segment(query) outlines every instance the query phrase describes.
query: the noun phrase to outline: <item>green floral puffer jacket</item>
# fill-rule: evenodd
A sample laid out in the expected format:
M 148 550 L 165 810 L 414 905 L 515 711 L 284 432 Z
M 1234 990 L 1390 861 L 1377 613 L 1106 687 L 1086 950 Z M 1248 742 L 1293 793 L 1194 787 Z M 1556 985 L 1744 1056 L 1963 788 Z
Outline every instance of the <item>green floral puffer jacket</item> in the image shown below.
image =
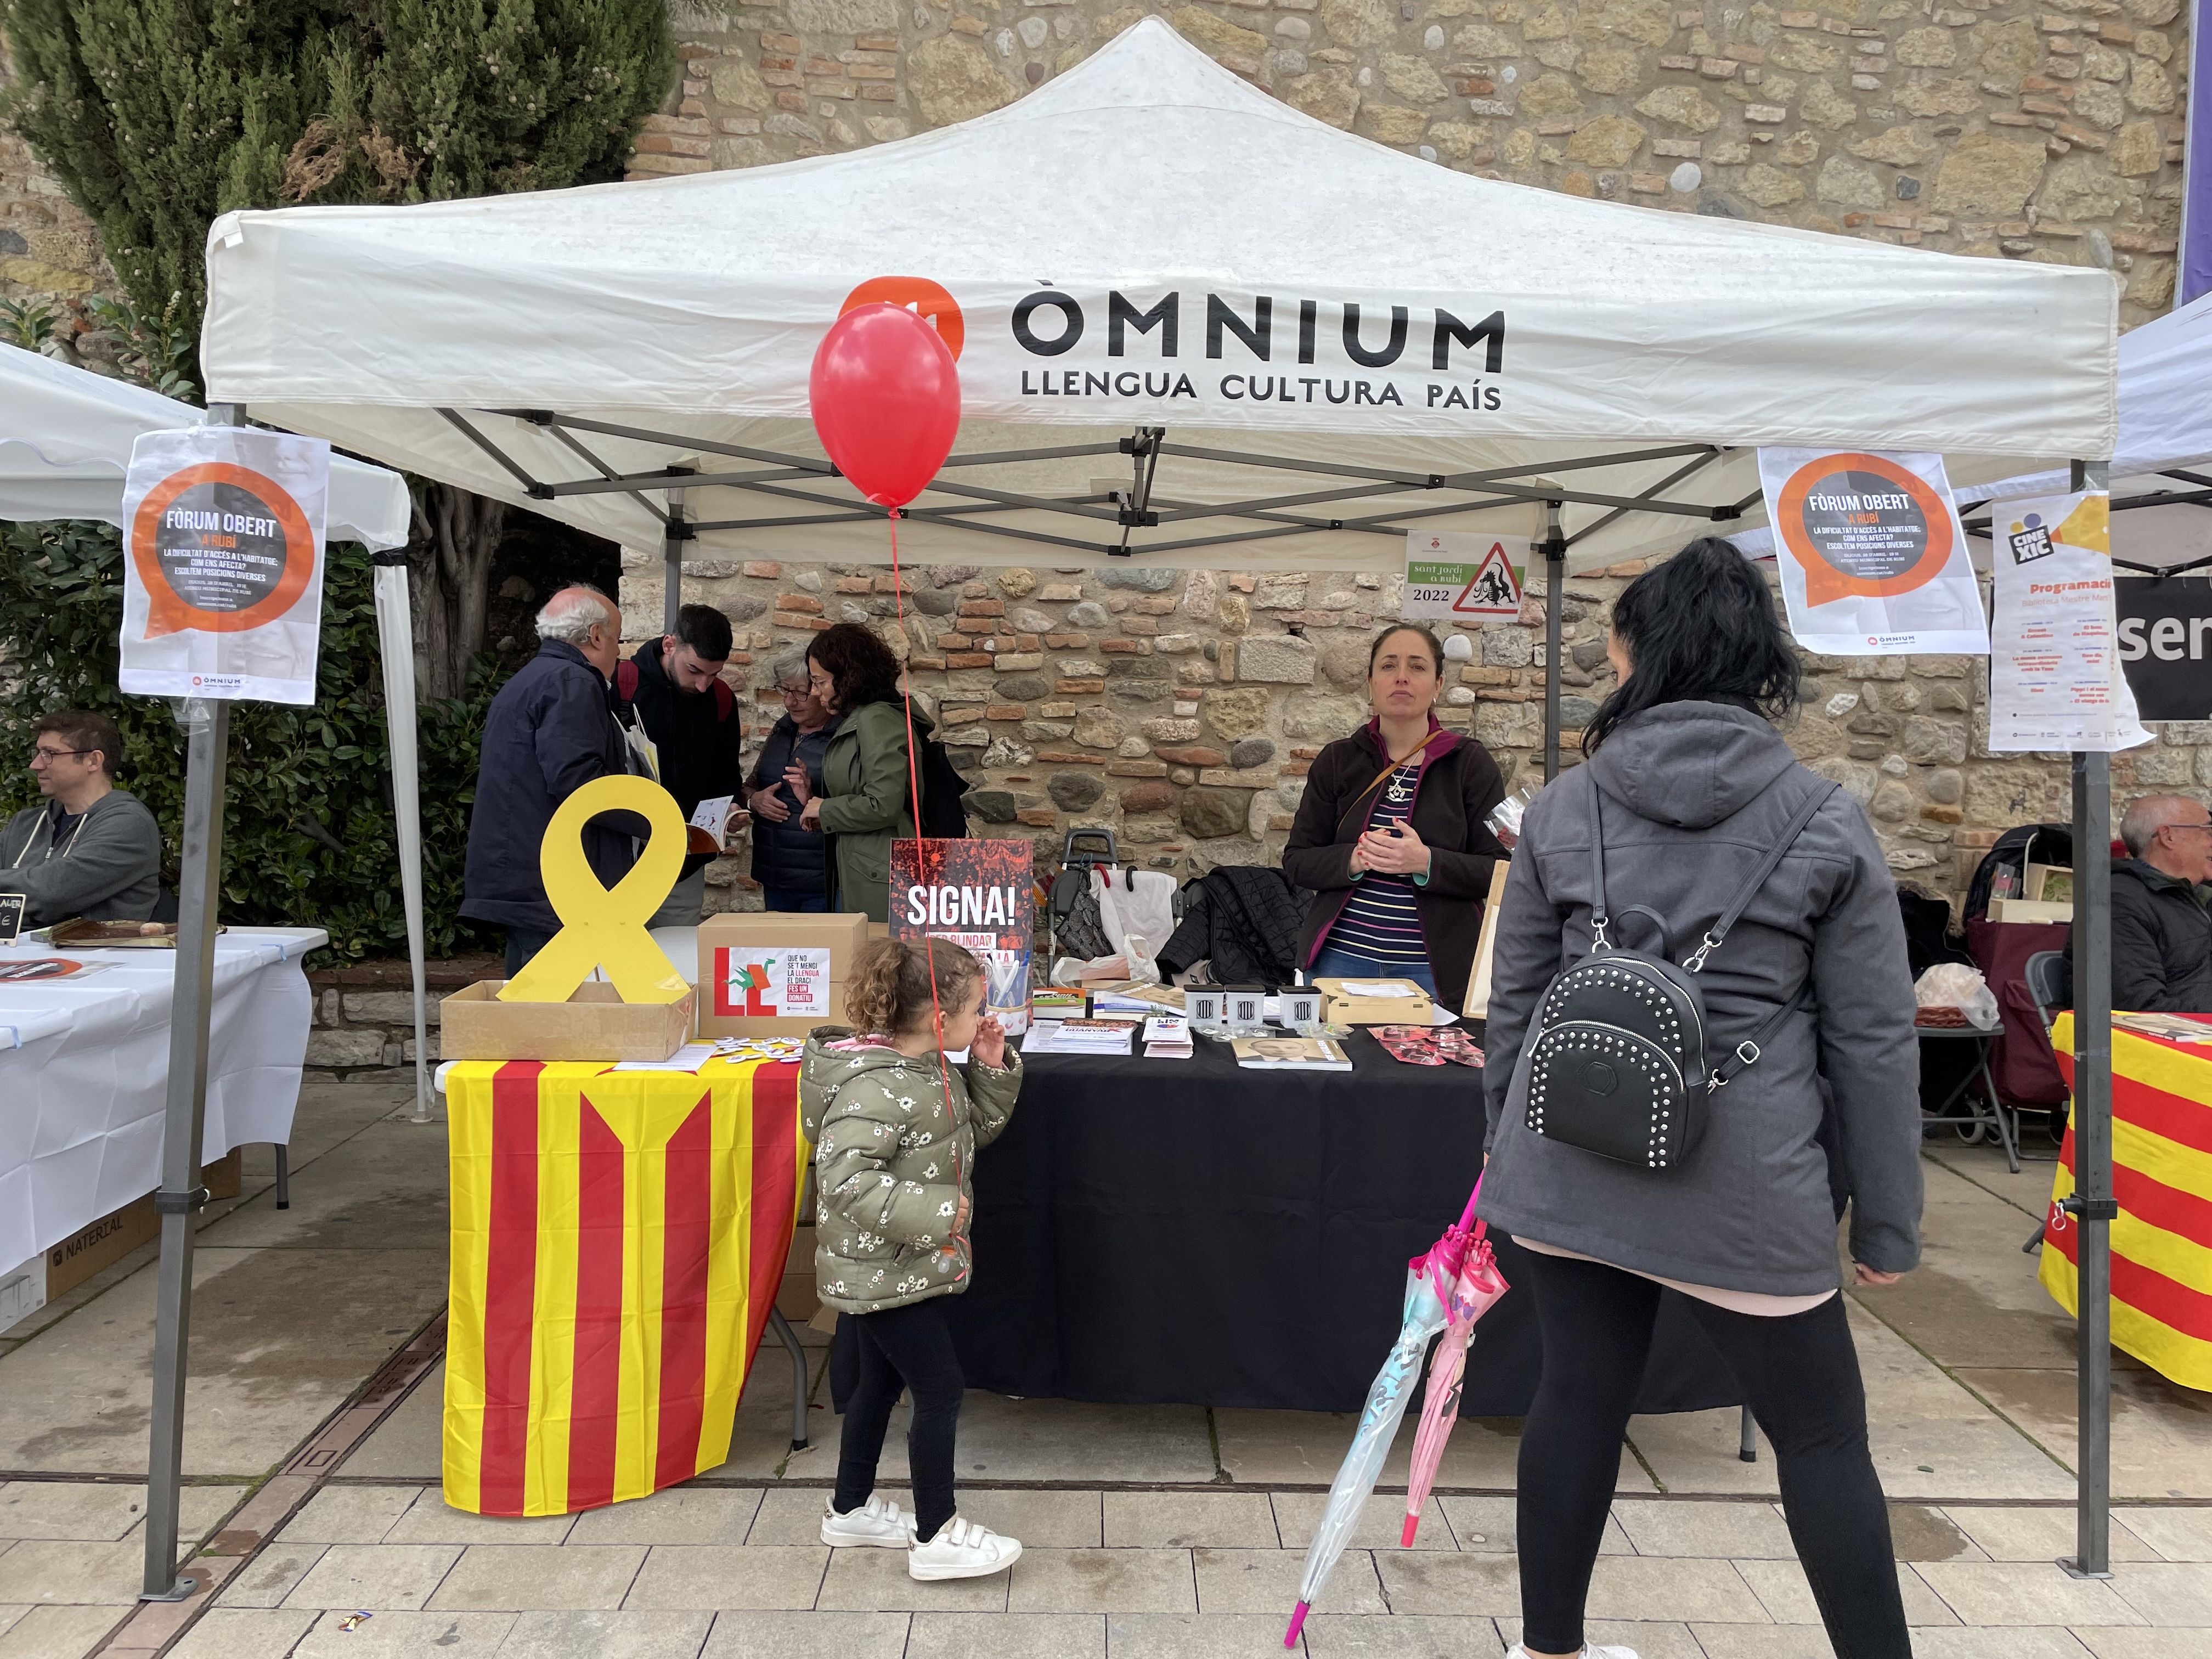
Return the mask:
M 912 1060 L 883 1042 L 839 1027 L 819 1027 L 809 1035 L 804 1054 L 800 1089 L 801 1121 L 813 1145 L 817 1191 L 816 1269 L 821 1301 L 842 1313 L 868 1314 L 966 1290 L 971 1270 L 970 1239 L 954 1225 L 963 1196 L 971 1200 L 974 1154 L 996 1137 L 1009 1121 L 1021 1083 L 1021 1056 L 1010 1044 L 1002 1071 L 976 1062 L 941 1068 L 934 1055 Z

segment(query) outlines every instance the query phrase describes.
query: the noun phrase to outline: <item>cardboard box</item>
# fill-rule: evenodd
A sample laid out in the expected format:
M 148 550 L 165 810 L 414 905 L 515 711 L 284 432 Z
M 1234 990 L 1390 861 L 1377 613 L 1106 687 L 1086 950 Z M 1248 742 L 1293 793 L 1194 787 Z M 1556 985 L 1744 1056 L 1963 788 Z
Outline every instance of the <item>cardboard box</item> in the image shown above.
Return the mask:
M 1362 978 L 1357 983 L 1389 983 L 1404 987 L 1410 995 L 1393 997 L 1358 996 L 1345 990 L 1345 980 L 1322 976 L 1312 982 L 1324 994 L 1326 1018 L 1329 1024 L 1354 1025 L 1391 1024 L 1427 1025 L 1431 1023 L 1432 1007 L 1431 999 L 1409 980 Z
M 2071 904 L 2073 898 L 2073 872 L 2070 866 L 2060 866 L 2030 861 L 2024 867 L 2021 897 L 2028 901 L 2044 903 Z
M 1989 902 L 1988 919 L 1993 921 L 2008 923 L 2070 923 L 2074 918 L 2074 907 L 2070 902 L 2059 902 L 2017 898 L 1993 898 Z
M 698 1030 L 700 1036 L 802 1036 L 818 1025 L 845 1024 L 845 983 L 859 952 L 870 935 L 864 913 L 726 913 L 706 919 L 698 930 Z
M 532 1060 L 550 1061 L 657 1061 L 669 1059 L 691 1036 L 697 993 L 670 1004 L 628 1004 L 611 983 L 587 981 L 564 1003 L 501 1002 L 496 999 L 503 981 L 480 981 L 441 999 L 441 1058 L 447 1060 Z

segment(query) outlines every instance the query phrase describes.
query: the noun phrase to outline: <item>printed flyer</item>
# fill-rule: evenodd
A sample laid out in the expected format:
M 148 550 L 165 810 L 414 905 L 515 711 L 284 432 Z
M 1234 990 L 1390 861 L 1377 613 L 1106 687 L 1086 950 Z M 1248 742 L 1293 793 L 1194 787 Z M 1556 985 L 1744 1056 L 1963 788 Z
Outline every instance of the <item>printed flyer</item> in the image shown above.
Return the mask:
M 1990 672 L 1990 749 L 1994 752 L 2035 750 L 2113 751 L 2149 742 L 2121 663 L 2109 531 L 2109 496 L 2101 491 L 1992 503 L 1991 522 L 1994 616 Z
M 1030 964 L 1035 928 L 1033 856 L 1030 842 L 1007 839 L 894 840 L 890 866 L 890 933 L 894 939 L 936 939 L 960 945 L 975 955 L 987 969 L 987 1011 L 997 1016 L 1010 1036 L 1028 1029 Z
M 1841 655 L 1933 653 L 1987 654 L 1989 641 L 1977 582 L 1940 454 L 1760 449 L 1760 478 L 1778 546 L 1777 558 L 1790 629 L 1798 642 L 1811 651 Z
M 122 504 L 126 549 L 119 686 L 125 692 L 309 704 L 315 699 L 331 447 L 320 440 L 240 427 L 212 425 L 143 434 L 134 443 Z
M 1402 619 L 1459 621 L 1518 617 L 1522 606 L 1524 578 L 1532 544 L 1528 537 L 1408 531 Z

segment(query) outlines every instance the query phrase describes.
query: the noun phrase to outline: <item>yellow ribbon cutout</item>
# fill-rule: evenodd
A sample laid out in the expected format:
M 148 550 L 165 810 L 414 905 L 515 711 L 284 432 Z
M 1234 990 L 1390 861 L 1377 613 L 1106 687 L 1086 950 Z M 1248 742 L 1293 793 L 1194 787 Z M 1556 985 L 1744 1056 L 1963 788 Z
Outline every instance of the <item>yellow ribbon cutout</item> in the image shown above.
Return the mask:
M 673 1004 L 690 994 L 690 988 L 644 927 L 664 902 L 680 872 L 687 842 L 687 827 L 679 806 L 666 790 L 646 777 L 623 775 L 600 777 L 574 790 L 556 811 L 542 840 L 541 872 L 549 901 L 563 927 L 498 994 L 500 1000 L 535 1003 L 567 1002 L 597 968 L 603 968 L 625 1003 Z M 632 869 L 611 890 L 601 882 L 586 858 L 581 835 L 586 822 L 603 812 L 632 811 L 647 819 L 652 832 Z

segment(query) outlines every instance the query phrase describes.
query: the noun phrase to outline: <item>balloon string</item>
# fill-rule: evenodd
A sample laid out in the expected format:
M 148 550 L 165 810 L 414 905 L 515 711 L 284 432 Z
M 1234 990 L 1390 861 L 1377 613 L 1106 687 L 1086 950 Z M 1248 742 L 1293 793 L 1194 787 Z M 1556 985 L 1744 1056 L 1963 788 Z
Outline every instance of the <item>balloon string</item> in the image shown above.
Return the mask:
M 933 1008 L 933 1030 L 948 1118 L 954 1111 L 950 1084 L 950 1064 L 945 1054 L 942 1011 L 938 995 L 933 953 L 933 937 L 926 932 L 923 936 Z M 902 702 L 908 740 L 910 800 L 918 854 L 922 823 L 912 702 L 913 689 L 909 670 Z M 896 536 L 900 510 L 895 506 L 887 509 L 896 617 L 910 659 L 914 641 L 906 633 L 903 610 L 903 586 Z M 957 1191 L 959 1178 L 956 1163 L 955 1182 Z M 957 1127 L 953 1146 L 957 1146 Z

